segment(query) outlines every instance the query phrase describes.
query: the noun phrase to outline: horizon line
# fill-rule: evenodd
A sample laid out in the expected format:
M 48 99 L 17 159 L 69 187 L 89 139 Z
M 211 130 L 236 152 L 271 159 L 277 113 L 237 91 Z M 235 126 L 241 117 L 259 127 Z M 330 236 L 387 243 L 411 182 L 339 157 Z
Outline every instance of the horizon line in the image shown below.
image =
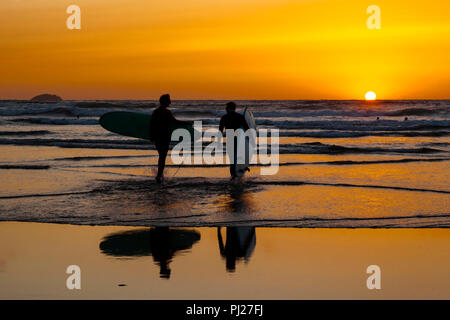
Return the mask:
M 350 98 L 348 99 L 334 99 L 330 98 L 316 99 L 303 99 L 299 98 L 291 99 L 277 99 L 273 98 L 267 99 L 253 99 L 249 98 L 243 99 L 242 98 L 236 99 L 221 99 L 217 98 L 211 99 L 171 99 L 171 101 L 364 101 L 368 102 L 385 101 L 421 101 L 419 100 L 435 101 L 450 100 L 450 96 L 449 98 L 399 98 L 381 99 L 371 100 Z M 158 98 L 152 99 L 132 99 L 134 98 L 126 99 L 122 98 L 118 99 L 105 98 L 87 99 L 80 98 L 78 99 L 62 99 L 61 102 L 66 101 L 127 101 L 158 101 Z M 31 102 L 32 98 L 28 99 L 22 99 L 18 98 L 8 99 L 0 98 L 0 101 L 20 101 Z

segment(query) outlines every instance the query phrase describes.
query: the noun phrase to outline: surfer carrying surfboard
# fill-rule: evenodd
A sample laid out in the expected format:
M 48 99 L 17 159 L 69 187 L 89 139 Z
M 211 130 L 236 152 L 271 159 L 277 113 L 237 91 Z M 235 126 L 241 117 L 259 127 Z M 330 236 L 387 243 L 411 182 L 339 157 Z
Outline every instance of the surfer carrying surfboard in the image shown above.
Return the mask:
M 172 132 L 171 127 L 175 124 L 192 124 L 188 122 L 175 119 L 171 111 L 167 109 L 171 103 L 170 94 L 165 94 L 160 97 L 160 106 L 153 111 L 150 123 L 150 140 L 154 142 L 159 156 L 158 163 L 158 172 L 156 178 L 156 183 L 161 183 L 165 166 L 165 163 L 169 148 Z
M 233 130 L 242 129 L 245 131 L 249 129 L 249 127 L 243 115 L 236 112 L 236 104 L 233 102 L 228 102 L 226 105 L 226 113 L 220 120 L 219 129 L 223 134 L 225 129 L 231 129 Z M 236 178 L 236 159 L 230 159 L 231 164 L 230 165 L 230 172 L 232 179 Z M 234 150 L 234 158 L 236 158 L 238 141 L 237 143 L 237 137 L 234 137 L 234 142 L 233 146 Z

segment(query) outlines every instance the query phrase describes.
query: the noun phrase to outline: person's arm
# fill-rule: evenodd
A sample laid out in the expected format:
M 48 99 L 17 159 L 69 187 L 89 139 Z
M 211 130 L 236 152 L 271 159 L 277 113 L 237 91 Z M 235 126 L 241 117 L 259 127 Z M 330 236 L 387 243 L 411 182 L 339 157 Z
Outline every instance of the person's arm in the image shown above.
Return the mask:
M 224 129 L 225 129 L 224 123 L 224 119 L 223 116 L 220 120 L 219 127 L 219 131 L 223 134 Z
M 168 110 L 169 114 L 170 121 L 176 124 L 183 125 L 193 125 L 193 122 L 191 121 L 185 121 L 179 120 L 175 118 L 170 110 Z

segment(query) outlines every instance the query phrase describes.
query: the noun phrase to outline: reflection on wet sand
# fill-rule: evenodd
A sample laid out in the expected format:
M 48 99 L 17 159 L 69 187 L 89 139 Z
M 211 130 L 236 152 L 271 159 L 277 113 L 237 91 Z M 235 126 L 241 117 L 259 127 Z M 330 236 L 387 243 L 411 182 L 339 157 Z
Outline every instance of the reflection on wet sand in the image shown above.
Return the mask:
M 217 232 L 220 254 L 225 260 L 227 272 L 235 272 L 237 262 L 243 258 L 247 264 L 254 250 L 256 243 L 256 234 L 255 227 L 226 227 L 226 239 L 224 244 L 220 226 L 217 230 Z M 229 196 L 224 206 L 228 212 L 244 214 L 252 212 L 253 202 L 249 193 L 242 184 L 234 185 L 230 190 Z
M 173 222 L 178 226 L 178 222 L 185 223 L 188 227 L 192 219 L 192 225 L 198 225 L 197 219 L 204 216 L 230 212 L 253 214 L 256 210 L 253 198 L 254 194 L 264 189 L 246 181 L 236 184 L 231 183 L 227 180 L 216 180 L 194 179 L 173 179 L 163 185 L 159 186 L 152 182 L 147 182 L 140 180 L 112 181 L 102 181 L 93 197 L 100 197 L 99 202 L 114 203 L 114 210 L 105 207 L 104 214 L 113 217 L 115 221 L 126 222 L 129 218 L 133 220 L 148 221 L 147 225 L 172 227 L 166 220 L 184 218 Z M 204 217 L 199 221 L 204 223 Z
M 229 272 L 235 272 L 236 266 L 236 262 L 243 259 L 247 264 L 254 250 L 256 243 L 256 233 L 254 227 L 226 227 L 226 241 L 224 245 L 220 226 L 217 231 L 219 247 L 221 256 L 226 260 L 226 270 Z
M 173 251 L 180 246 L 168 245 L 169 241 L 154 244 L 150 234 L 150 228 L 107 226 L 84 226 L 15 222 L 1 222 L 0 227 L 0 299 L 220 299 L 374 299 L 450 299 L 450 279 L 447 274 L 450 267 L 450 234 L 448 229 L 438 228 L 431 229 L 333 228 L 258 228 L 258 248 L 252 252 L 249 264 L 244 264 L 244 257 L 236 265 L 236 273 L 227 273 L 225 266 L 225 261 L 219 253 L 217 228 L 204 227 L 195 229 L 191 237 L 192 248 L 182 251 Z M 73 264 L 80 266 L 82 273 L 82 290 L 66 290 L 66 267 Z M 373 264 L 380 266 L 382 273 L 382 290 L 368 290 L 366 284 L 368 276 L 367 267 Z M 161 255 L 165 262 L 172 259 L 169 266 L 172 270 L 170 281 L 159 277 Z M 174 235 L 186 230 L 169 228 L 170 234 Z M 165 248 L 158 250 L 152 248 L 159 245 Z M 221 230 L 224 241 L 226 231 Z M 152 251 L 157 258 L 153 262 Z
M 180 251 L 191 249 L 194 243 L 200 241 L 200 234 L 194 230 L 174 229 L 170 229 L 166 227 L 158 227 L 145 230 L 129 231 L 111 234 L 105 237 L 100 244 L 100 249 L 104 254 L 116 257 L 138 257 L 152 255 L 156 264 L 160 266 L 160 277 L 169 279 L 171 272 L 169 265 L 176 253 Z
M 252 193 L 253 189 L 248 188 L 245 184 L 238 184 L 236 185 L 230 185 L 230 187 L 227 191 L 229 192 L 225 196 L 222 201 L 222 205 L 227 212 L 234 213 L 254 213 L 254 204 L 252 198 Z
M 111 234 L 105 237 L 100 244 L 100 250 L 107 255 L 117 257 L 139 257 L 152 255 L 155 262 L 160 268 L 160 278 L 169 279 L 171 272 L 169 265 L 176 253 L 180 251 L 191 249 L 194 244 L 200 240 L 200 235 L 197 231 L 181 229 L 171 229 L 168 227 L 155 227 L 149 229 L 123 232 Z M 225 243 L 222 236 L 220 226 L 217 231 L 220 255 L 226 260 L 226 270 L 230 272 L 234 272 L 236 268 L 236 263 L 242 259 L 247 263 L 253 253 L 256 243 L 256 232 L 254 227 L 226 227 L 226 236 Z M 252 201 L 248 190 L 242 185 L 230 185 L 229 192 L 221 200 L 221 206 L 225 208 L 227 212 L 234 213 L 245 214 L 252 211 Z M 163 201 L 158 202 L 160 207 L 164 207 L 167 203 Z

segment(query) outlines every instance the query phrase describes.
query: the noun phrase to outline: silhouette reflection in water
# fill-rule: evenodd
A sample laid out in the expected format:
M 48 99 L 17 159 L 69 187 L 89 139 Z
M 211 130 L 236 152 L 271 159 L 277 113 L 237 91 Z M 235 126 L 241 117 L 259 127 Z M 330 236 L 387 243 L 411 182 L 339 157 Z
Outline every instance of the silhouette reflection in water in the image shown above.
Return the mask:
M 224 245 L 220 226 L 217 231 L 218 235 L 218 239 L 220 252 L 221 256 L 226 259 L 226 270 L 229 272 L 235 272 L 236 266 L 236 262 L 243 258 L 246 264 L 249 260 L 254 250 L 256 243 L 256 235 L 254 227 L 226 227 L 226 241 Z
M 100 244 L 100 249 L 104 254 L 116 257 L 139 257 L 152 255 L 156 264 L 160 266 L 160 278 L 169 279 L 171 272 L 169 265 L 175 255 L 179 251 L 186 250 L 192 248 L 193 244 L 200 240 L 200 234 L 194 230 L 174 229 L 170 229 L 167 227 L 158 227 L 147 230 L 136 230 L 117 233 L 106 236 Z
M 245 263 L 248 263 L 256 244 L 256 234 L 255 227 L 226 227 L 226 239 L 224 243 L 220 226 L 217 230 L 217 232 L 220 254 L 226 260 L 226 270 L 229 272 L 235 272 L 236 268 L 236 262 L 243 259 Z M 227 211 L 234 214 L 252 214 L 252 200 L 248 192 L 243 185 L 239 184 L 232 187 L 229 194 L 229 198 L 226 204 Z
M 249 192 L 243 184 L 239 184 L 235 185 L 230 185 L 230 187 L 227 191 L 226 197 L 222 201 L 222 205 L 226 211 L 235 214 L 247 214 L 245 213 L 251 214 L 254 212 L 253 208 L 254 206 L 251 192 Z

